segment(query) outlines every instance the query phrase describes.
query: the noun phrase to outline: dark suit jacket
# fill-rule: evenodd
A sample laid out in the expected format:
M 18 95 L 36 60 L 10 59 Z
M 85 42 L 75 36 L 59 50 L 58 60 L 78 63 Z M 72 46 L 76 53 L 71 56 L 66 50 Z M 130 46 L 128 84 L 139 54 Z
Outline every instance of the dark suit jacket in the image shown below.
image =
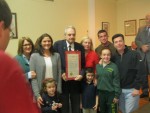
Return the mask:
M 61 59 L 61 63 L 62 73 L 64 73 L 66 68 L 65 53 L 65 51 L 68 51 L 67 46 L 66 40 L 60 40 L 54 43 L 54 50 L 60 54 Z M 71 80 L 66 82 L 64 80 L 62 83 L 62 91 L 65 93 L 69 93 L 73 91 L 74 92 L 79 92 L 80 86 L 79 87 L 80 82 L 78 81 Z M 74 47 L 75 51 L 81 51 L 81 70 L 80 74 L 83 75 L 84 75 L 85 60 L 85 56 L 84 47 L 80 44 L 76 42 L 74 42 Z

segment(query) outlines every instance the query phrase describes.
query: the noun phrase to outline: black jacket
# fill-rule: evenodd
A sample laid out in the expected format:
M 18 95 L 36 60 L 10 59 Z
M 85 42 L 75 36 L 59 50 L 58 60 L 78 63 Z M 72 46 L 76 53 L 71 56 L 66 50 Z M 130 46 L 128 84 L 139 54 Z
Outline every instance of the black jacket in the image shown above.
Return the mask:
M 113 60 L 117 65 L 119 70 L 120 76 L 120 80 L 121 78 L 120 82 L 121 82 L 120 84 L 122 89 L 127 89 L 134 88 L 138 90 L 140 89 L 140 87 L 141 79 L 145 72 L 144 69 L 145 69 L 143 63 L 140 59 L 140 55 L 135 51 L 129 50 L 126 45 L 123 55 L 121 55 L 117 52 L 115 56 L 114 55 Z
M 53 110 L 52 109 L 52 104 L 53 106 L 54 102 L 56 103 L 60 103 L 60 94 L 56 94 L 55 96 L 51 97 L 46 93 L 43 93 L 42 96 L 43 101 L 43 105 L 41 107 L 42 113 L 60 113 L 60 109 L 57 109 L 57 111 Z

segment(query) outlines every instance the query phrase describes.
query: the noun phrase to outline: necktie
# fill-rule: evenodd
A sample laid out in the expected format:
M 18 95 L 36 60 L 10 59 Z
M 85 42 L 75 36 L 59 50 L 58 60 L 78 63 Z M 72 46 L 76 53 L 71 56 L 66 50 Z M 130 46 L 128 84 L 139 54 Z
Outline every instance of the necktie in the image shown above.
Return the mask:
M 71 45 L 69 45 L 69 51 L 71 51 Z

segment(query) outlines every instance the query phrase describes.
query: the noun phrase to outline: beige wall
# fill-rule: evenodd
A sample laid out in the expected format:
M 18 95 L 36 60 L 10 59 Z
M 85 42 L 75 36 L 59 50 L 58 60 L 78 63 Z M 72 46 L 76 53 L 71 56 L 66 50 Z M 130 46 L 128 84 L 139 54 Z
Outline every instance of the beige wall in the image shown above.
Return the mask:
M 86 0 L 54 0 L 54 2 L 47 1 L 41 0 L 6 0 L 8 3 L 12 11 L 13 12 L 17 13 L 18 34 L 19 38 L 23 36 L 29 36 L 35 42 L 36 39 L 43 33 L 48 33 L 53 37 L 54 41 L 58 40 L 59 39 L 63 39 L 64 29 L 65 27 L 69 25 L 73 25 L 76 27 L 77 31 L 77 42 L 83 35 L 87 34 L 88 24 L 88 1 Z M 17 50 L 18 39 L 13 39 L 12 41 L 11 39 L 7 49 L 6 52 L 15 57 Z
M 111 38 L 114 33 L 116 33 L 117 29 L 117 28 L 116 24 L 117 26 L 116 17 L 117 17 L 116 13 L 117 15 L 116 11 L 117 7 L 116 9 L 116 0 L 96 0 L 95 7 L 96 11 L 95 9 L 96 15 L 95 13 L 96 17 L 95 19 L 96 21 L 96 32 L 95 30 L 96 34 L 97 34 L 98 30 L 102 29 L 102 22 L 109 22 L 110 26 L 109 37 L 110 42 L 111 40 Z M 97 38 L 97 35 L 96 36 L 96 48 L 100 43 Z
M 124 21 L 127 20 L 131 20 L 136 19 L 137 21 L 137 29 L 138 31 L 139 23 L 139 19 L 141 19 L 145 17 L 145 13 L 146 15 L 149 11 L 150 13 L 150 0 L 118 0 L 117 5 L 117 32 L 119 33 L 123 33 L 124 35 Z M 126 37 L 125 40 L 127 45 L 131 45 L 131 42 L 135 40 L 135 36 L 124 36 Z
M 53 37 L 54 41 L 61 39 L 63 39 L 64 28 L 68 25 L 73 25 L 76 27 L 77 31 L 77 37 L 76 37 L 78 42 L 80 41 L 82 37 L 88 34 L 92 36 L 89 36 L 93 39 L 94 47 L 97 47 L 99 44 L 99 42 L 96 35 L 98 30 L 102 28 L 102 22 L 109 22 L 110 26 L 109 40 L 111 41 L 111 38 L 113 34 L 118 33 L 123 33 L 124 35 L 124 22 L 125 20 L 129 20 L 136 19 L 137 21 L 137 26 L 138 28 L 139 19 L 144 18 L 145 14 L 150 11 L 150 0 L 96 0 L 92 2 L 92 0 L 54 0 L 54 2 L 47 1 L 41 0 L 6 0 L 8 3 L 12 11 L 13 12 L 17 13 L 18 35 L 20 39 L 23 36 L 29 36 L 35 42 L 36 39 L 43 33 L 48 33 Z M 13 56 L 17 54 L 18 39 L 11 39 L 10 42 L 6 52 Z M 131 45 L 129 44 L 134 40 L 135 36 L 126 36 L 125 40 L 127 45 Z M 95 15 L 95 17 L 89 19 L 89 17 Z M 93 9 L 90 8 L 95 8 Z

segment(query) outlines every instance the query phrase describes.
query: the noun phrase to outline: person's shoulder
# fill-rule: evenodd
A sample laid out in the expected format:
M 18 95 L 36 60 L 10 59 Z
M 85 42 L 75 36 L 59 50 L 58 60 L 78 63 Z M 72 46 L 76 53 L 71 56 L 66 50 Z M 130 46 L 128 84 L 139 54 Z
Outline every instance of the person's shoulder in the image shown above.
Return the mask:
M 92 55 L 94 57 L 98 57 L 98 54 L 93 50 L 92 49 L 89 53 L 90 57 Z
M 117 67 L 117 65 L 113 62 L 111 62 L 111 66 L 115 67 L 116 69 Z
M 21 75 L 23 72 L 17 61 L 13 58 L 8 55 L 2 51 L 0 51 L 0 64 L 4 64 L 3 65 L 0 69 L 1 69 L 1 73 L 6 72 L 6 73 L 4 74 L 8 75 L 6 74 L 8 71 L 8 73 L 12 72 L 10 73 L 17 73 L 18 75 L 18 71 Z
M 32 52 L 31 57 L 36 57 L 41 55 L 37 52 L 34 53 L 33 54 Z
M 76 42 L 74 42 L 75 45 L 82 46 L 80 43 Z
M 56 52 L 54 52 L 53 55 L 57 57 L 60 57 L 60 54 Z
M 58 40 L 53 44 L 59 44 L 65 42 L 65 40 Z
M 2 65 L 2 62 L 5 62 L 11 64 L 13 62 L 15 62 L 15 60 L 11 57 L 2 51 L 0 51 L 0 61 Z M 9 63 L 9 62 L 10 62 L 11 63 Z
M 14 58 L 18 60 L 20 60 L 22 57 L 22 55 L 16 55 Z
M 99 49 L 102 45 L 103 44 L 101 44 L 97 46 L 95 50 Z

